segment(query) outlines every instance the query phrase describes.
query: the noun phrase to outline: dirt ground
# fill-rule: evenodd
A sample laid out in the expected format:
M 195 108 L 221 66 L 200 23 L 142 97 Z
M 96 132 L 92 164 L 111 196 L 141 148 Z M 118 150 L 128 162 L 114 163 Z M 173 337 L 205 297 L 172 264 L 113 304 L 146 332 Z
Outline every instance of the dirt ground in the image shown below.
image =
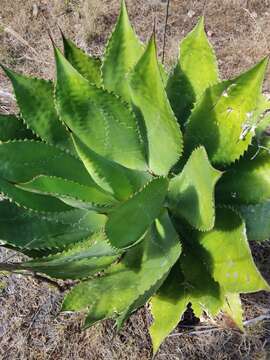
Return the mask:
M 112 321 L 105 322 L 85 331 L 81 330 L 82 314 L 58 314 L 62 295 L 54 288 L 37 280 L 16 275 L 1 275 L 0 280 L 0 360 L 50 360 L 89 360 L 151 360 L 151 348 L 147 328 L 150 318 L 147 310 L 143 309 L 131 317 L 120 334 L 116 335 Z M 54 65 L 52 49 L 47 30 L 50 29 L 56 41 L 60 45 L 60 35 L 57 25 L 82 48 L 96 55 L 101 55 L 106 41 L 116 19 L 119 7 L 119 0 L 0 0 L 0 62 L 18 71 L 47 78 L 54 78 Z M 217 53 L 222 78 L 226 78 L 243 71 L 270 52 L 270 0 L 171 0 L 166 51 L 166 65 L 169 69 L 176 60 L 179 42 L 188 31 L 190 31 L 201 15 L 205 15 L 207 33 Z M 207 319 L 206 323 L 211 323 L 217 326 L 216 331 L 187 334 L 178 330 L 165 341 L 155 359 L 159 360 L 194 359 L 237 360 L 253 360 L 270 359 L 270 320 L 247 322 L 246 332 L 242 334 L 234 330 L 226 329 L 227 325 L 226 318 L 220 317 L 216 319 Z M 148 40 L 152 31 L 154 19 L 156 19 L 159 45 L 161 50 L 164 27 L 166 0 L 127 0 L 131 18 L 142 41 Z M 254 295 L 246 295 L 242 297 L 245 310 L 245 319 L 249 320 L 261 316 L 270 317 L 270 294 L 261 293 Z M 270 243 L 251 245 L 256 262 L 266 278 L 270 281 Z M 0 73 L 0 112 L 7 112 L 15 108 L 10 85 L 2 73 Z M 0 260 L 6 260 L 12 253 L 0 249 Z M 270 70 L 265 83 L 265 90 L 270 90 Z

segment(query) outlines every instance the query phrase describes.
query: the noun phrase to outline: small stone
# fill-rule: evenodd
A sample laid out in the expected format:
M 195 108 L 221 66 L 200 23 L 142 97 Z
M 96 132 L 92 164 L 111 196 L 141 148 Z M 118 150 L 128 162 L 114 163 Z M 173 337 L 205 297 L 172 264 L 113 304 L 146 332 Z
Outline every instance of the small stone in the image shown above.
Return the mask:
M 188 17 L 191 18 L 195 15 L 195 12 L 193 10 L 189 10 L 187 14 Z
M 258 15 L 257 14 L 255 11 L 251 13 L 251 16 L 256 19 Z
M 32 7 L 32 14 L 35 19 L 38 15 L 39 9 L 37 4 L 35 2 Z

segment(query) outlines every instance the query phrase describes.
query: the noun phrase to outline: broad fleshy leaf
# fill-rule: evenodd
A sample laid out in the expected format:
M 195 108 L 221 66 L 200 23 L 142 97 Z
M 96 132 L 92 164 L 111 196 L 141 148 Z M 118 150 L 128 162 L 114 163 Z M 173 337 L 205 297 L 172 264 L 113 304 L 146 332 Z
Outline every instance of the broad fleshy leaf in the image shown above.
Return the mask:
M 55 47 L 57 79 L 55 89 L 52 82 L 25 77 L 3 67 L 12 82 L 22 117 L 0 115 L 0 224 L 0 245 L 28 256 L 28 261 L 0 264 L 1 270 L 40 273 L 53 278 L 77 280 L 75 287 L 65 296 L 62 310 L 86 312 L 85 328 L 103 319 L 114 318 L 118 330 L 134 311 L 151 301 L 153 321 L 150 331 L 155 354 L 163 340 L 181 321 L 185 322 L 190 311 L 198 318 L 205 312 L 212 317 L 223 311 L 229 327 L 237 326 L 243 331 L 243 313 L 240 294 L 270 289 L 253 260 L 247 239 L 261 241 L 270 237 L 270 192 L 269 173 L 270 146 L 269 99 L 261 91 L 268 59 L 263 60 L 250 70 L 233 79 L 219 82 L 217 60 L 205 34 L 203 18 L 181 43 L 178 62 L 168 81 L 168 75 L 158 58 L 154 34 L 146 47 L 139 42 L 129 21 L 125 1 L 122 0 L 121 11 L 116 26 L 105 50 L 104 62 L 87 55 L 63 35 L 65 56 Z
M 173 178 L 170 182 L 168 195 L 169 205 L 173 212 L 183 217 L 194 227 L 203 231 L 211 229 L 214 225 L 215 217 L 214 191 L 215 185 L 222 173 L 212 167 L 208 159 L 207 154 L 204 148 L 200 147 L 193 151 L 188 161 L 180 174 Z
M 165 273 L 163 277 L 156 282 L 153 286 L 144 293 L 143 294 L 138 296 L 138 297 L 122 314 L 116 319 L 117 331 L 120 331 L 125 322 L 133 312 L 145 305 L 149 300 L 157 291 L 161 286 L 167 277 L 169 273 Z
M 144 293 L 163 277 L 175 263 L 180 254 L 181 249 L 178 237 L 169 219 L 168 215 L 165 212 L 153 225 L 149 230 L 142 242 L 135 247 L 129 250 L 120 263 L 113 266 L 101 277 L 83 282 L 74 288 L 66 297 L 63 304 L 63 310 L 76 310 L 91 309 L 86 320 L 86 326 L 90 326 L 96 322 L 103 319 L 115 317 L 123 312 L 137 299 L 139 295 Z
M 26 262 L 19 265 L 18 269 L 32 270 L 33 271 L 43 273 L 53 278 L 68 279 L 82 279 L 94 274 L 105 269 L 119 258 L 121 254 L 110 247 L 105 238 L 103 233 L 96 233 L 88 239 L 82 241 L 70 247 L 66 250 L 60 253 L 46 257 Z
M 100 87 L 102 83 L 101 76 L 101 59 L 93 57 L 87 54 L 82 50 L 75 45 L 72 41 L 68 39 L 62 34 L 63 41 L 64 47 L 64 54 L 66 58 L 75 69 L 86 79 L 90 82 Z
M 207 38 L 204 28 L 204 20 L 202 17 L 196 26 L 183 40 L 180 45 L 180 52 L 177 64 L 171 76 L 168 81 L 167 88 L 167 93 L 172 107 L 179 122 L 183 125 L 187 119 L 196 100 L 200 98 L 203 93 L 208 87 L 217 83 L 219 79 L 217 61 L 214 51 Z
M 22 189 L 34 193 L 46 195 L 50 195 L 58 198 L 69 204 L 73 204 L 74 207 L 85 209 L 91 209 L 103 211 L 107 208 L 109 208 L 117 204 L 117 201 L 110 195 L 94 184 L 86 186 L 77 183 L 66 179 L 41 175 L 26 183 L 21 183 L 16 186 Z
M 263 136 L 263 133 L 269 128 L 270 124 L 270 115 L 265 115 L 267 116 L 263 117 L 261 121 L 260 120 L 256 128 L 256 136 L 260 139 L 261 136 Z M 270 102 L 268 102 L 268 106 L 270 109 Z
M 270 151 L 270 115 L 266 115 L 258 124 L 256 128 L 256 139 L 259 147 L 260 147 L 263 149 L 267 149 L 269 153 Z M 268 102 L 269 106 L 270 108 L 270 102 Z
M 87 145 L 94 151 L 100 155 L 106 158 L 117 162 L 132 169 L 145 170 L 147 166 L 142 141 L 138 124 L 136 119 L 130 108 L 114 95 L 90 83 L 79 74 L 69 63 L 63 56 L 58 49 L 55 49 L 55 55 L 57 70 L 56 103 L 61 118 L 74 133 Z
M 80 158 L 91 176 L 98 186 L 119 200 L 126 200 L 134 193 L 140 189 L 151 179 L 151 175 L 149 173 L 141 171 L 129 169 L 121 165 L 98 154 L 92 150 L 77 137 L 73 135 L 75 147 Z
M 153 35 L 150 41 L 147 48 L 131 73 L 129 79 L 132 100 L 137 110 L 143 117 L 146 130 L 147 151 L 149 168 L 154 173 L 158 175 L 167 175 L 170 169 L 179 159 L 181 155 L 183 146 L 182 135 L 176 119 L 169 103 L 164 87 L 161 76 L 157 57 L 155 40 Z
M 259 204 L 253 205 L 242 205 L 236 208 L 244 219 L 246 224 L 247 232 L 247 236 L 249 240 L 262 241 L 268 240 L 270 237 L 270 200 Z
M 12 82 L 17 102 L 19 106 L 22 118 L 30 129 L 40 138 L 50 144 L 57 145 L 68 149 L 72 151 L 74 150 L 68 132 L 64 126 L 59 120 L 54 104 L 53 86 L 52 82 L 25 76 L 14 72 L 4 67 L 3 69 Z
M 57 214 L 45 215 L 37 214 L 18 207 L 6 201 L 0 201 L 0 219 L 1 223 L 0 234 L 0 243 L 10 245 L 19 249 L 26 249 L 30 250 L 37 249 L 51 249 L 56 248 L 63 249 L 69 245 L 82 240 L 86 238 L 103 227 L 106 221 L 106 216 L 89 211 L 79 210 L 73 210 Z
M 238 214 L 230 209 L 226 208 L 218 208 L 217 210 L 215 227 L 211 231 L 204 233 L 197 233 L 197 239 L 205 251 L 205 255 L 204 259 L 208 265 L 213 277 L 220 285 L 223 290 L 227 293 L 243 293 L 254 292 L 262 290 L 270 290 L 269 286 L 255 266 L 246 236 L 245 224 Z
M 153 349 L 153 353 L 156 354 L 161 344 L 164 340 L 173 330 L 181 320 L 181 315 L 185 312 L 187 304 L 189 300 L 187 299 L 184 284 L 184 278 L 180 269 L 179 262 L 173 268 L 162 286 L 156 295 L 151 299 L 151 311 L 153 318 L 153 323 L 150 328 L 149 331 L 151 337 Z
M 156 178 L 150 182 L 143 188 L 129 199 L 121 204 L 113 211 L 109 215 L 109 217 L 105 227 L 105 231 L 111 245 L 116 248 L 126 248 L 135 244 L 141 239 L 142 240 L 143 236 L 154 221 L 159 215 L 162 209 L 168 187 L 168 180 L 165 178 Z
M 28 140 L 24 141 L 19 140 L 0 144 L 0 177 L 13 183 L 26 182 L 39 175 L 43 175 L 56 176 L 75 181 L 84 185 L 94 184 L 93 182 L 81 161 L 70 154 L 58 148 L 48 144 Z
M 223 303 L 223 299 L 219 289 L 218 284 L 214 282 L 202 263 L 196 261 L 199 259 L 193 256 L 195 255 L 190 252 L 186 261 L 184 252 L 181 257 L 183 263 L 182 265 L 189 278 L 186 279 L 182 270 L 180 262 L 176 263 L 166 280 L 156 295 L 151 299 L 151 311 L 154 321 L 150 328 L 150 334 L 152 341 L 154 355 L 157 352 L 162 342 L 174 329 L 180 321 L 183 314 L 187 308 L 187 304 L 191 304 L 196 316 L 200 316 L 204 310 L 214 316 L 219 311 Z M 193 265 L 196 270 L 193 275 Z
M 59 200 L 55 198 L 48 196 L 38 194 L 30 193 L 21 189 L 17 188 L 13 183 L 3 179 L 0 176 L 0 191 L 1 195 L 3 195 L 11 201 L 18 205 L 28 209 L 39 212 L 59 212 L 68 211 L 72 209 L 71 207 Z
M 21 119 L 14 115 L 8 115 L 0 114 L 0 140 L 1 142 L 5 142 L 10 140 L 29 139 L 34 139 L 36 138 L 34 134 L 28 129 L 27 128 Z
M 102 67 L 102 77 L 105 88 L 119 95 L 125 100 L 130 101 L 130 91 L 127 80 L 127 75 L 140 58 L 144 50 L 143 46 L 137 37 L 129 21 L 126 5 L 124 0 L 122 0 L 121 11 L 115 28 L 108 42 Z
M 230 293 L 226 294 L 224 303 L 223 308 L 222 310 L 232 319 L 235 324 L 240 330 L 244 331 L 243 318 L 243 309 L 242 307 L 240 295 L 235 293 Z
M 256 126 L 256 134 L 258 129 L 262 130 L 262 129 L 264 126 L 264 121 L 267 113 L 270 108 L 270 102 L 268 98 L 264 95 L 261 94 L 258 101 L 257 106 L 257 107 L 252 115 L 251 124 L 257 125 Z
M 248 160 L 244 158 L 231 169 L 224 174 L 217 188 L 217 193 L 221 201 L 231 204 L 255 204 L 263 202 L 270 199 L 270 154 L 266 151 L 261 151 L 254 159 Z
M 247 149 L 251 142 L 254 131 L 250 123 L 250 121 L 260 99 L 263 79 L 268 60 L 264 59 L 250 70 L 231 81 L 226 81 L 208 88 L 195 106 L 188 121 L 185 136 L 185 143 L 188 154 L 198 145 L 204 145 L 211 161 L 216 164 L 229 164 L 240 158 Z

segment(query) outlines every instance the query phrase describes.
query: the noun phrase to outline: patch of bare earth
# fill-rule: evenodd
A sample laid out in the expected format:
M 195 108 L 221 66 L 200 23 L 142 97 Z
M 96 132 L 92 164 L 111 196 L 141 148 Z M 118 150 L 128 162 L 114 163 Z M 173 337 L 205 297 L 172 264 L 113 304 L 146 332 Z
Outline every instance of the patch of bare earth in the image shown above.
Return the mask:
M 108 321 L 82 332 L 83 314 L 58 314 L 63 294 L 48 285 L 30 277 L 3 274 L 0 279 L 0 359 L 7 360 L 19 359 L 92 360 L 124 360 L 151 359 L 151 348 L 147 328 L 151 319 L 146 309 L 142 309 L 129 320 L 120 334 L 116 334 L 112 322 Z M 51 46 L 47 32 L 49 28 L 57 43 L 60 44 L 60 35 L 57 25 L 82 48 L 96 55 L 101 55 L 108 36 L 116 20 L 119 6 L 118 0 L 23 0 L 1 0 L 0 9 L 0 61 L 18 71 L 47 78 L 54 78 L 54 64 Z M 166 63 L 169 68 L 176 61 L 179 40 L 193 27 L 201 15 L 205 14 L 207 33 L 217 53 L 222 77 L 229 77 L 244 70 L 269 53 L 270 35 L 270 0 L 265 0 L 171 0 L 171 4 L 166 51 Z M 249 320 L 262 316 L 266 319 L 270 312 L 270 295 L 265 293 L 258 294 L 242 296 L 247 323 L 245 335 L 228 328 L 229 322 L 223 315 L 216 319 L 203 319 L 202 326 L 211 326 L 215 329 L 210 331 L 203 328 L 189 330 L 177 329 L 163 344 L 156 358 L 158 360 L 194 359 L 237 360 L 270 359 L 270 320 L 257 321 Z M 145 41 L 149 38 L 156 17 L 159 45 L 161 50 L 166 2 L 159 0 L 128 0 L 128 4 L 132 20 L 141 39 Z M 262 245 L 252 244 L 253 253 L 259 267 L 268 280 L 270 280 L 270 244 L 266 243 Z M 2 73 L 0 73 L 0 112 L 6 112 L 16 108 L 12 99 L 10 85 Z M 2 249 L 0 255 L 1 262 L 12 254 Z M 264 88 L 270 90 L 269 73 Z

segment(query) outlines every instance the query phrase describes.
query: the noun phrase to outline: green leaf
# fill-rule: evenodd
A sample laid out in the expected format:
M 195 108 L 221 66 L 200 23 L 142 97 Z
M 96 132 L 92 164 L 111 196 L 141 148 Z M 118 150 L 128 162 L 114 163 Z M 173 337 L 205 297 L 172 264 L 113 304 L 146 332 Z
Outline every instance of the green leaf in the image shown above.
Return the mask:
M 0 177 L 13 183 L 26 182 L 39 175 L 45 175 L 61 177 L 86 185 L 92 185 L 93 181 L 90 177 L 80 160 L 79 160 L 70 154 L 56 147 L 41 142 L 29 141 L 23 141 L 19 140 L 0 144 Z
M 180 321 L 182 316 L 186 310 L 189 303 L 191 303 L 196 316 L 200 316 L 204 310 L 208 311 L 210 314 L 215 315 L 221 307 L 223 303 L 219 288 L 207 272 L 204 265 L 197 262 L 198 258 L 189 252 L 188 258 L 184 262 L 185 256 L 183 252 L 181 258 L 184 263 L 184 272 L 192 277 L 187 280 L 181 270 L 180 263 L 176 263 L 168 277 L 156 295 L 151 299 L 151 312 L 154 319 L 153 323 L 150 328 L 150 334 L 152 341 L 154 354 L 157 352 L 162 342 L 174 329 Z M 193 275 L 193 267 L 195 267 L 195 275 Z
M 232 319 L 235 324 L 240 330 L 244 331 L 243 318 L 243 311 L 241 301 L 239 294 L 232 293 L 228 293 L 227 295 L 226 293 L 225 301 L 223 307 L 223 311 L 227 313 L 228 316 Z
M 265 116 L 268 110 L 270 110 L 270 102 L 265 95 L 261 95 L 259 98 L 257 105 L 257 107 L 253 114 L 253 116 L 251 120 L 251 123 L 256 125 L 256 132 L 257 134 L 257 130 L 262 129 L 264 121 Z
M 95 58 L 87 54 L 82 50 L 75 45 L 72 41 L 68 39 L 62 34 L 63 41 L 64 47 L 64 54 L 66 58 L 75 69 L 86 79 L 90 82 L 100 87 L 102 83 L 101 74 L 101 61 L 99 58 Z
M 261 101 L 258 108 L 257 115 L 257 122 L 255 132 L 256 136 L 257 144 L 258 145 L 265 148 L 270 149 L 270 135 L 269 131 L 270 127 L 270 117 L 269 113 L 270 107 L 270 101 L 263 96 L 262 95 L 261 100 Z
M 5 142 L 10 140 L 27 139 L 34 139 L 35 135 L 23 124 L 22 120 L 14 115 L 8 115 L 0 114 L 0 140 L 1 142 Z
M 199 99 L 204 92 L 208 87 L 217 83 L 219 79 L 217 63 L 215 53 L 208 40 L 204 28 L 204 20 L 202 17 L 196 26 L 183 40 L 180 45 L 180 50 L 179 59 L 175 68 L 171 76 L 168 81 L 167 88 L 168 97 L 175 114 L 179 120 L 180 124 L 184 124 L 190 114 L 195 101 Z
M 105 269 L 119 258 L 120 253 L 111 248 L 104 238 L 104 234 L 100 233 L 95 233 L 88 239 L 82 241 L 70 247 L 66 250 L 60 253 L 46 257 L 22 263 L 17 267 L 20 269 L 32 270 L 33 271 L 43 273 L 51 277 L 63 279 L 81 279 L 92 275 Z
M 164 178 L 155 178 L 142 189 L 127 201 L 119 205 L 115 210 L 110 213 L 105 229 L 106 234 L 112 246 L 118 248 L 125 248 L 133 245 L 143 238 L 143 236 L 149 227 L 159 215 L 162 209 L 168 187 L 168 181 Z
M 264 59 L 254 67 L 234 80 L 222 82 L 207 89 L 202 97 L 196 104 L 188 121 L 185 136 L 187 153 L 189 153 L 198 145 L 204 145 L 211 161 L 216 164 L 229 164 L 238 159 L 247 149 L 251 142 L 254 132 L 250 121 L 260 99 L 263 79 L 268 60 Z
M 143 46 L 138 39 L 129 21 L 128 15 L 125 3 L 126 1 L 122 0 L 121 10 L 115 29 L 111 36 L 107 45 L 102 68 L 102 75 L 105 88 L 119 95 L 125 100 L 130 101 L 130 92 L 127 80 L 127 74 L 138 61 L 144 50 Z
M 94 184 L 87 186 L 76 183 L 76 182 L 60 178 L 41 175 L 26 183 L 22 183 L 17 185 L 21 189 L 35 193 L 46 195 L 50 195 L 56 197 L 65 201 L 71 200 L 70 204 L 77 205 L 76 207 L 88 209 L 91 209 L 104 211 L 107 206 L 109 208 L 116 204 L 117 202 L 113 197 Z
M 258 271 L 253 261 L 245 235 L 245 227 L 238 215 L 228 208 L 218 209 L 215 228 L 207 233 L 197 232 L 197 239 L 187 236 L 180 262 L 176 264 L 158 293 L 151 301 L 154 324 L 149 328 L 155 353 L 164 339 L 177 325 L 188 303 L 191 303 L 196 316 L 200 316 L 203 310 L 209 311 L 213 316 L 222 308 L 232 316 L 237 324 L 241 327 L 241 305 L 237 297 L 240 292 L 251 292 L 261 290 L 269 290 L 269 287 Z M 226 297 L 226 305 L 223 299 L 224 292 Z
M 171 271 L 168 277 L 159 291 L 151 300 L 151 311 L 153 318 L 153 322 L 149 330 L 152 341 L 153 353 L 156 354 L 163 340 L 170 334 L 180 321 L 182 316 L 186 309 L 188 300 L 185 295 L 185 290 L 182 285 L 183 280 L 183 276 L 180 270 L 179 264 L 176 264 Z
M 130 75 L 129 81 L 131 92 L 132 100 L 137 109 L 143 117 L 145 125 L 146 131 L 148 151 L 148 164 L 152 172 L 158 175 L 167 175 L 170 169 L 179 159 L 181 155 L 183 146 L 182 135 L 168 100 L 161 77 L 156 51 L 155 39 L 152 37 L 145 52 L 133 70 Z
M 153 286 L 144 293 L 141 295 L 139 295 L 137 299 L 116 319 L 117 331 L 120 331 L 125 322 L 133 312 L 145 305 L 149 300 L 157 291 L 161 286 L 167 277 L 169 273 L 165 273 L 162 278 L 157 281 Z
M 119 200 L 126 200 L 135 192 L 142 188 L 151 178 L 149 174 L 145 172 L 129 169 L 96 153 L 87 146 L 77 137 L 74 134 L 72 137 L 78 154 L 89 173 L 98 186 Z
M 103 227 L 106 220 L 106 216 L 89 211 L 79 210 L 72 210 L 64 213 L 45 215 L 37 214 L 19 207 L 6 201 L 0 201 L 0 219 L 1 223 L 0 234 L 1 244 L 8 244 L 20 249 L 45 249 L 56 248 L 63 249 L 69 245 L 87 238 L 91 234 L 97 231 Z
M 206 151 L 202 146 L 193 151 L 189 159 L 181 173 L 172 179 L 169 186 L 168 201 L 169 199 L 169 207 L 177 214 L 184 217 L 192 226 L 203 231 L 211 229 L 214 225 L 215 217 L 214 190 L 216 184 L 222 173 L 212 167 L 208 159 Z
M 215 228 L 211 231 L 204 233 L 197 233 L 197 239 L 208 254 L 205 260 L 209 265 L 213 277 L 220 285 L 223 290 L 227 293 L 243 293 L 254 292 L 262 290 L 270 290 L 269 286 L 263 278 L 257 268 L 253 260 L 252 256 L 246 236 L 245 226 L 243 220 L 235 212 L 230 209 L 224 208 L 217 209 Z M 211 261 L 207 260 L 207 257 L 211 259 Z
M 153 349 L 153 353 L 156 354 L 162 342 L 173 330 L 177 326 L 181 319 L 182 314 L 185 312 L 188 300 L 185 294 L 185 290 L 183 286 L 183 276 L 178 262 L 173 268 L 158 293 L 151 299 L 151 311 L 153 318 L 153 322 L 149 330 L 152 342 Z
M 254 204 L 263 202 L 270 199 L 270 154 L 266 152 L 261 152 L 253 160 L 242 159 L 230 170 L 225 173 L 218 185 L 217 190 L 218 195 L 221 201 L 228 203 L 243 204 Z
M 86 326 L 89 326 L 100 320 L 115 317 L 123 312 L 137 299 L 139 295 L 144 293 L 166 274 L 176 261 L 179 256 L 181 249 L 178 237 L 169 219 L 168 215 L 164 213 L 159 220 L 156 221 L 140 244 L 128 251 L 121 261 L 121 262 L 113 266 L 101 277 L 83 282 L 74 288 L 65 298 L 63 305 L 63 311 L 90 309 L 89 315 L 86 320 Z
M 211 272 L 211 268 L 207 266 L 211 261 L 211 255 L 208 254 L 200 244 L 189 241 L 185 241 L 183 248 L 183 252 L 180 258 L 180 264 L 184 277 L 185 286 L 189 295 L 188 301 L 192 303 L 192 307 L 196 316 L 200 317 L 204 310 L 212 316 L 216 316 L 223 304 L 223 291 L 219 284 L 213 277 Z
M 14 202 L 19 206 L 35 211 L 42 212 L 61 212 L 71 210 L 71 207 L 59 200 L 53 197 L 36 194 L 30 193 L 18 188 L 12 183 L 0 178 L 0 193 L 10 200 L 10 201 Z
M 264 241 L 270 239 L 270 200 L 256 205 L 242 205 L 236 208 L 244 219 L 246 224 L 247 230 L 247 236 L 249 240 Z
M 146 166 L 145 154 L 137 121 L 130 108 L 114 95 L 90 83 L 79 74 L 68 62 L 63 56 L 58 49 L 55 49 L 55 54 L 57 70 L 56 103 L 61 118 L 76 135 L 87 145 L 94 151 L 100 155 L 117 162 L 132 169 L 145 170 Z
M 73 147 L 68 132 L 59 120 L 54 104 L 53 86 L 52 82 L 25 76 L 14 72 L 2 66 L 4 71 L 10 79 L 12 83 L 16 97 L 21 113 L 23 119 L 29 128 L 43 140 L 51 144 L 58 145 L 73 151 Z
M 264 120 L 261 125 L 262 125 L 261 130 L 259 130 L 256 132 L 256 136 L 258 141 L 259 149 L 261 146 L 261 148 L 270 152 L 270 131 L 269 133 L 270 125 L 270 116 L 266 116 Z

